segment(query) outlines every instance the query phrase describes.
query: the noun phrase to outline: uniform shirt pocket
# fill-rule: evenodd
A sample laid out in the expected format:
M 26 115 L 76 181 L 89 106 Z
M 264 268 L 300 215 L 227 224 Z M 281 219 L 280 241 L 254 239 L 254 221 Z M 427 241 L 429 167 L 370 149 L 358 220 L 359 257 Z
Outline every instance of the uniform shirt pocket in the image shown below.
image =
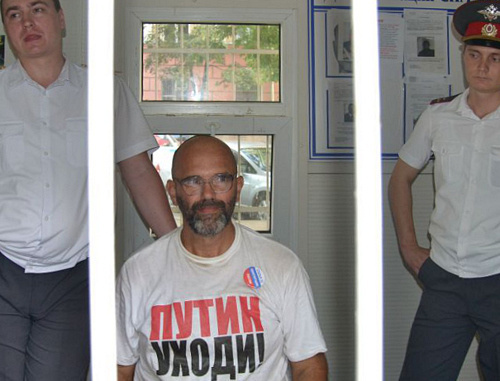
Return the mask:
M 490 184 L 495 187 L 500 187 L 500 146 L 492 146 L 490 151 L 489 170 L 489 174 Z
M 79 168 L 87 166 L 87 148 L 88 144 L 87 129 L 87 122 L 86 118 L 66 119 L 66 142 L 67 156 L 69 164 Z
M 435 169 L 442 177 L 447 182 L 454 182 L 459 180 L 462 174 L 463 158 L 463 146 L 457 142 L 450 142 L 438 141 L 433 143 L 432 150 L 434 152 L 435 160 Z
M 24 128 L 24 122 L 10 122 L 8 123 L 0 123 L 0 171 L 11 171 L 21 169 L 24 163 L 25 153 Z

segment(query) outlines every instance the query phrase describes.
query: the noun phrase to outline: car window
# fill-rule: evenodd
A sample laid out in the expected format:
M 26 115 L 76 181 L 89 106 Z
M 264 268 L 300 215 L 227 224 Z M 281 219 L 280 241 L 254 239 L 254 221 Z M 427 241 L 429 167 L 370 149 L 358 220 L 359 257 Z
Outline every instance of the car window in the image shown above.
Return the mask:
M 240 155 L 240 163 L 241 173 L 246 174 L 256 174 L 257 172 L 252 166 L 245 158 Z
M 266 158 L 268 154 L 267 150 L 264 148 L 243 148 L 241 151 L 256 165 L 265 172 L 267 170 L 266 159 Z

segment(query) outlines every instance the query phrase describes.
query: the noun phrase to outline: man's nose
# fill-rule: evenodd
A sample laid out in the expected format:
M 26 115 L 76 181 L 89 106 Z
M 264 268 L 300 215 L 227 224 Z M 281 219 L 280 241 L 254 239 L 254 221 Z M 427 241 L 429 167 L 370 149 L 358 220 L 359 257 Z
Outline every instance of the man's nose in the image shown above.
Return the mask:
M 33 19 L 31 14 L 29 13 L 28 13 L 23 16 L 23 20 L 24 28 L 27 29 L 32 27 L 33 25 Z
M 204 181 L 202 185 L 201 191 L 201 195 L 206 199 L 213 199 L 215 195 L 215 192 L 214 192 L 210 183 L 210 181 Z
M 487 71 L 489 66 L 488 65 L 487 57 L 482 57 L 480 61 L 478 66 L 479 70 L 486 71 Z

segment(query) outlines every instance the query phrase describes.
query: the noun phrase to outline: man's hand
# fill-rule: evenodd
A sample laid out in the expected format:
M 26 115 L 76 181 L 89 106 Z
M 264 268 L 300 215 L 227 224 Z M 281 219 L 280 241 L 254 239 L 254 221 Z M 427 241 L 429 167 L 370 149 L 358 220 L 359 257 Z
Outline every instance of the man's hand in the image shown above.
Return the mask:
M 324 353 L 319 353 L 312 357 L 302 361 L 295 362 L 291 362 L 292 376 L 292 381 L 326 381 L 328 377 L 328 368 L 326 358 Z
M 401 248 L 401 253 L 405 264 L 410 271 L 416 276 L 419 272 L 422 265 L 429 257 L 430 253 L 429 249 L 418 246 L 414 246 L 406 248 Z

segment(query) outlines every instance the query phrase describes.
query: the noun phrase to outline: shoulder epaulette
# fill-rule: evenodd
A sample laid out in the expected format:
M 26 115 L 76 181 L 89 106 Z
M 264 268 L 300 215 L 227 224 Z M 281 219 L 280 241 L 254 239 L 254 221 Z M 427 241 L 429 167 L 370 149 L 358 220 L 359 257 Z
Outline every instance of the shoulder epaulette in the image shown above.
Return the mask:
M 430 104 L 431 105 L 442 103 L 446 103 L 450 102 L 457 97 L 461 93 L 447 97 L 438 98 L 431 101 Z

